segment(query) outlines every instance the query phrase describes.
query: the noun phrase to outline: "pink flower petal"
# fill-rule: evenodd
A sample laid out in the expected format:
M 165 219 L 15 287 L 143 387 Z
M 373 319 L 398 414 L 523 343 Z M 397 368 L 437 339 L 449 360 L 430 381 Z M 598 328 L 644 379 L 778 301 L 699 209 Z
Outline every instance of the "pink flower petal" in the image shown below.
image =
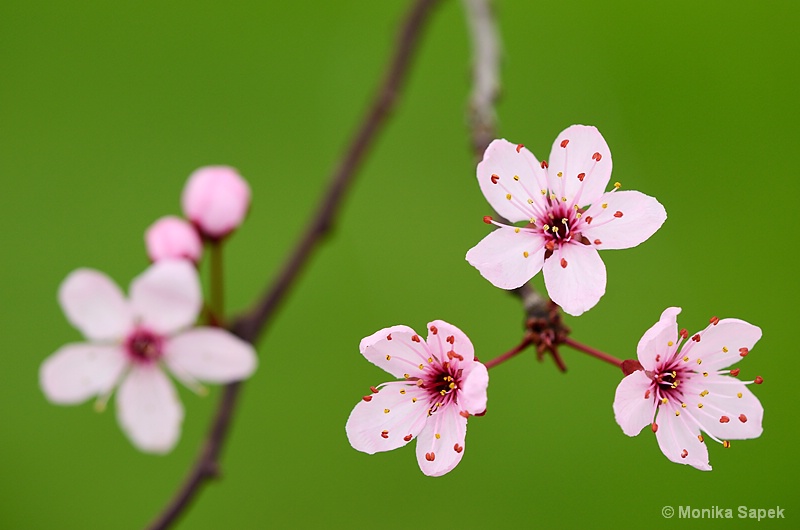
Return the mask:
M 757 438 L 762 434 L 763 408 L 760 402 L 745 384 L 731 377 L 723 376 L 710 376 L 708 381 L 701 382 L 703 389 L 709 392 L 703 397 L 693 399 L 703 405 L 702 409 L 692 408 L 693 416 L 698 419 L 704 431 L 722 440 Z
M 145 234 L 145 240 L 148 255 L 153 262 L 169 259 L 187 259 L 197 263 L 202 255 L 203 246 L 199 235 L 194 227 L 186 221 L 174 216 L 166 216 L 159 219 L 148 228 Z
M 545 284 L 550 298 L 561 307 L 567 313 L 575 317 L 595 306 L 605 292 L 606 282 L 606 271 L 604 263 L 594 248 L 577 244 L 566 244 L 554 253 L 549 259 L 545 260 L 543 268 Z
M 423 428 L 427 419 L 428 405 L 425 392 L 421 390 L 413 383 L 394 382 L 382 387 L 377 393 L 370 393 L 355 406 L 348 419 L 346 426 L 347 437 L 352 447 L 368 454 L 391 450 L 405 445 L 419 434 Z
M 647 425 L 651 424 L 654 418 L 654 402 L 655 398 L 649 391 L 652 381 L 642 370 L 637 370 L 624 378 L 617 387 L 613 406 L 616 420 L 626 435 L 635 437 Z
M 62 347 L 44 361 L 39 372 L 40 385 L 46 396 L 52 402 L 62 404 L 73 404 L 80 403 L 91 397 L 108 393 L 115 385 L 127 364 L 126 357 L 120 346 L 82 344 L 69 344 Z
M 131 304 L 135 313 L 141 320 L 141 324 L 152 331 L 164 334 L 171 334 L 194 323 L 200 311 L 202 303 L 202 296 L 197 272 L 190 262 L 183 260 L 164 260 L 154 264 L 132 281 L 130 289 Z
M 428 332 L 427 343 L 430 351 L 435 354 L 438 359 L 442 361 L 448 361 L 447 352 L 453 351 L 464 358 L 458 362 L 467 363 L 472 362 L 474 358 L 474 349 L 472 343 L 465 333 L 455 326 L 446 322 L 440 320 L 436 320 L 428 323 Z
M 550 154 L 548 174 L 549 188 L 560 197 L 565 197 L 571 202 L 579 193 L 578 206 L 594 203 L 604 193 L 612 172 L 612 163 L 610 151 L 603 137 L 594 126 L 573 125 L 562 132 L 555 141 Z M 578 176 L 583 173 L 582 181 Z M 558 177 L 559 172 L 562 176 Z
M 680 406 L 666 405 L 660 408 L 656 421 L 658 427 L 656 434 L 659 446 L 668 459 L 675 463 L 690 465 L 700 470 L 711 470 L 709 463 L 706 444 L 699 439 L 700 429 L 684 414 L 678 415 L 674 414 L 681 411 Z
M 257 366 L 257 358 L 253 346 L 230 333 L 219 328 L 201 327 L 189 330 L 167 340 L 164 349 L 164 361 L 171 371 L 178 377 L 185 374 L 196 380 L 217 383 L 227 383 L 248 378 Z
M 467 364 L 464 369 L 464 380 L 461 387 L 458 391 L 456 400 L 460 411 L 474 415 L 486 412 L 487 396 L 487 390 L 489 379 L 488 371 L 482 363 L 475 361 Z
M 701 368 L 706 371 L 714 371 L 726 368 L 736 363 L 749 353 L 749 351 L 761 337 L 762 333 L 760 328 L 739 319 L 730 318 L 721 320 L 715 325 L 710 325 L 699 334 L 700 341 L 689 340 L 681 352 L 693 360 L 699 358 L 702 362 Z
M 424 377 L 424 369 L 419 366 L 426 364 L 430 354 L 424 339 L 408 326 L 399 325 L 383 329 L 363 339 L 360 344 L 360 352 L 372 363 L 398 378 L 404 378 L 406 374 L 412 377 Z
M 226 166 L 206 166 L 198 169 L 190 175 L 183 191 L 181 199 L 184 213 L 207 237 L 220 238 L 225 236 L 240 225 L 243 221 L 249 208 L 251 195 L 250 187 L 234 168 Z
M 119 340 L 134 326 L 131 310 L 122 292 L 117 285 L 104 274 L 93 269 L 78 269 L 69 274 L 60 286 L 58 295 L 59 301 L 69 322 L 81 331 L 86 338 L 97 341 Z
M 659 321 L 646 331 L 640 340 L 637 346 L 637 353 L 638 359 L 644 368 L 648 370 L 654 370 L 658 362 L 665 362 L 670 351 L 674 350 L 674 345 L 678 339 L 677 315 L 681 312 L 681 308 L 677 307 L 668 307 L 662 314 Z M 660 361 L 655 361 L 657 357 Z M 672 342 L 673 346 L 668 345 Z
M 135 446 L 144 452 L 161 453 L 169 452 L 177 442 L 183 417 L 183 408 L 179 401 L 172 383 L 155 365 L 133 365 L 131 371 L 120 386 L 117 396 L 117 418 L 123 430 Z
M 634 247 L 645 241 L 659 229 L 666 219 L 666 212 L 663 206 L 654 198 L 636 191 L 619 191 L 607 193 L 600 197 L 587 211 L 584 215 L 593 217 L 593 222 L 581 232 L 591 241 L 601 240 L 597 248 L 601 250 L 614 249 L 622 249 Z
M 543 168 L 530 151 L 504 140 L 494 140 L 487 149 L 482 160 L 477 167 L 477 176 L 481 190 L 493 209 L 512 223 L 530 218 L 530 208 L 526 201 L 530 199 L 541 202 L 541 190 L 547 188 L 545 173 Z
M 459 414 L 457 407 L 448 406 L 435 413 L 427 420 L 425 427 L 419 435 L 416 448 L 417 459 L 420 467 L 424 474 L 430 476 L 441 476 L 452 470 L 460 461 L 464 453 L 467 419 Z
M 490 233 L 466 254 L 466 260 L 480 272 L 482 276 L 491 282 L 494 286 L 505 289 L 513 289 L 521 286 L 538 273 L 542 268 L 544 261 L 544 237 L 539 234 L 523 231 L 517 233 L 513 227 L 502 227 Z

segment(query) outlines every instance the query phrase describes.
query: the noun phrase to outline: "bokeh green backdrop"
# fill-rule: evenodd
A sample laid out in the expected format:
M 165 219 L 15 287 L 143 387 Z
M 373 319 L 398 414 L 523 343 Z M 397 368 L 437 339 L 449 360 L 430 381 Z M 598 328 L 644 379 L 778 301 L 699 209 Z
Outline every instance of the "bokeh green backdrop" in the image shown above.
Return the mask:
M 498 131 L 545 159 L 555 135 L 573 123 L 594 124 L 604 133 L 614 157 L 614 180 L 658 198 L 667 207 L 668 221 L 648 242 L 633 250 L 602 253 L 608 269 L 608 293 L 585 317 L 567 319 L 575 338 L 621 357 L 633 357 L 637 340 L 669 304 L 685 307 L 679 323 L 691 331 L 703 328 L 711 315 L 739 317 L 762 327 L 765 335 L 741 367 L 743 376 L 763 375 L 767 383 L 755 389 L 766 410 L 762 438 L 734 443 L 730 451 L 710 443 L 711 473 L 673 464 L 661 454 L 651 433 L 628 439 L 615 424 L 611 404 L 620 374 L 611 367 L 566 349 L 567 375 L 527 354 L 491 371 L 488 415 L 470 420 L 465 459 L 451 474 L 435 480 L 420 474 L 412 447 L 370 457 L 350 449 L 344 431 L 345 418 L 367 387 L 387 377 L 358 354 L 359 339 L 385 326 L 403 323 L 421 330 L 429 320 L 443 318 L 466 330 L 483 360 L 503 353 L 521 338 L 519 302 L 487 284 L 462 256 L 485 235 L 488 207 L 477 187 L 465 124 L 465 105 L 469 90 L 469 45 L 460 2 L 445 0 L 432 18 L 414 69 L 391 122 L 372 150 L 342 211 L 337 230 L 311 262 L 260 346 L 260 369 L 246 385 L 222 463 L 224 479 L 206 488 L 178 528 L 400 528 L 419 524 L 468 528 L 532 526 L 658 527 L 690 522 L 662 519 L 661 506 L 785 508 L 786 526 L 800 525 L 796 409 L 798 281 L 794 205 L 798 191 L 798 9 L 793 2 L 497 2 L 505 54 Z M 97 415 L 90 406 L 60 407 L 48 404 L 36 384 L 39 363 L 63 343 L 80 339 L 56 305 L 56 288 L 69 271 L 84 265 L 104 270 L 124 286 L 146 267 L 142 231 L 159 216 L 179 212 L 179 192 L 190 171 L 205 164 L 234 164 L 251 183 L 254 199 L 249 220 L 226 247 L 227 303 L 232 312 L 244 310 L 271 279 L 317 204 L 325 182 L 382 75 L 406 1 L 278 2 L 40 2 L 5 0 L 0 4 L 0 179 L 2 358 L 0 389 L 0 528 L 140 528 L 162 509 L 196 456 L 220 391 L 202 398 L 180 389 L 187 414 L 180 444 L 166 457 L 143 455 L 120 432 L 112 410 Z

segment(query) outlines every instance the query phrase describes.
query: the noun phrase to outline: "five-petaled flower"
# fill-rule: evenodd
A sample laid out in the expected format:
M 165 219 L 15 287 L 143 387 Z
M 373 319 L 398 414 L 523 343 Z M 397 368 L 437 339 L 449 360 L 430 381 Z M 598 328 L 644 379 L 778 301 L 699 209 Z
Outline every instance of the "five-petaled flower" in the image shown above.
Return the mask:
M 569 314 L 577 316 L 594 306 L 605 292 L 606 270 L 597 250 L 632 248 L 649 238 L 665 221 L 666 213 L 662 205 L 653 198 L 636 191 L 617 191 L 618 182 L 610 192 L 605 192 L 612 170 L 611 154 L 605 141 L 595 127 L 574 125 L 562 132 L 553 144 L 549 161 L 539 162 L 528 149 L 504 140 L 496 140 L 491 143 L 477 169 L 479 185 L 490 205 L 511 223 L 526 221 L 525 227 L 504 225 L 487 216 L 484 221 L 499 226 L 467 253 L 466 258 L 491 284 L 504 289 L 513 289 L 521 286 L 543 269 L 545 283 L 549 296 Z
M 371 394 L 364 396 L 352 411 L 346 425 L 347 438 L 355 449 L 371 454 L 401 447 L 417 437 L 416 453 L 420 468 L 428 476 L 439 476 L 449 472 L 460 462 L 464 452 L 467 418 L 471 415 L 485 413 L 487 399 L 488 373 L 485 366 L 474 358 L 473 346 L 468 337 L 457 327 L 442 321 L 429 322 L 427 341 L 406 326 L 395 326 L 381 330 L 361 341 L 359 350 L 369 361 L 402 380 L 384 383 L 371 389 Z
M 618 385 L 613 406 L 616 420 L 627 436 L 636 436 L 647 424 L 651 425 L 663 453 L 673 462 L 690 465 L 700 470 L 710 470 L 707 448 L 701 430 L 714 440 L 729 448 L 729 439 L 746 439 L 758 437 L 762 432 L 763 407 L 746 385 L 753 383 L 759 384 L 763 381 L 759 376 L 753 381 L 738 380 L 739 369 L 724 369 L 745 357 L 761 336 L 761 329 L 739 319 L 724 319 L 712 318 L 709 327 L 690 337 L 685 329 L 678 331 L 676 318 L 681 308 L 671 307 L 663 312 L 659 321 L 645 333 L 639 342 L 637 352 L 640 367 L 625 377 Z
M 115 387 L 119 386 L 116 402 L 119 423 L 134 445 L 142 451 L 160 453 L 171 451 L 178 439 L 184 412 L 172 383 L 161 369 L 166 368 L 179 380 L 192 389 L 202 389 L 197 381 L 225 383 L 246 378 L 254 372 L 257 362 L 254 347 L 222 329 L 206 327 L 191 328 L 201 310 L 202 296 L 196 269 L 187 260 L 158 261 L 132 282 L 127 301 L 118 286 L 103 273 L 89 269 L 79 269 L 71 273 L 59 287 L 59 301 L 68 319 L 91 342 L 67 344 L 45 360 L 40 369 L 40 384 L 48 400 L 60 404 L 77 404 L 97 395 L 99 408 L 103 408 Z

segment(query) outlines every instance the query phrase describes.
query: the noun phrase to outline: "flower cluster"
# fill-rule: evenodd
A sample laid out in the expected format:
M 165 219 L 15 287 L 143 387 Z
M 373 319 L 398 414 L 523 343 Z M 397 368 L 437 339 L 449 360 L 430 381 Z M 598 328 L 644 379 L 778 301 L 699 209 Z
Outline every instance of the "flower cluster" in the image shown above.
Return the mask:
M 145 237 L 149 256 L 155 263 L 131 282 L 127 300 L 117 285 L 104 273 L 91 269 L 79 269 L 69 274 L 59 288 L 58 299 L 67 318 L 89 342 L 66 344 L 42 363 L 39 376 L 41 388 L 51 403 L 76 404 L 97 396 L 96 409 L 103 410 L 115 389 L 117 415 L 120 426 L 135 446 L 144 452 L 163 453 L 170 451 L 178 441 L 184 411 L 166 371 L 190 389 L 204 394 L 202 383 L 228 383 L 249 377 L 256 368 L 257 360 L 253 346 L 225 330 L 213 327 L 193 327 L 203 306 L 202 292 L 195 263 L 200 259 L 202 248 L 199 234 L 220 237 L 229 233 L 241 222 L 249 200 L 249 192 L 243 193 L 241 177 L 228 168 L 199 169 L 191 178 L 184 194 L 184 206 L 193 226 L 175 217 L 164 217 L 147 230 Z M 234 191 L 224 193 L 229 185 Z

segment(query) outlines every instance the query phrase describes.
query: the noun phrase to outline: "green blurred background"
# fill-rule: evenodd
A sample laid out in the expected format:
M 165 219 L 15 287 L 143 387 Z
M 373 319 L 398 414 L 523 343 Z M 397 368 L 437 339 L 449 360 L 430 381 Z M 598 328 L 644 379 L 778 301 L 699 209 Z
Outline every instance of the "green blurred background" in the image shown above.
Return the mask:
M 764 376 L 765 384 L 754 389 L 766 409 L 762 438 L 709 447 L 713 472 L 705 473 L 667 461 L 650 432 L 630 439 L 616 426 L 611 405 L 620 374 L 613 368 L 566 348 L 567 375 L 527 354 L 491 371 L 488 415 L 470 420 L 465 457 L 455 470 L 439 480 L 422 476 L 411 447 L 369 457 L 350 448 L 343 427 L 350 411 L 367 388 L 388 376 L 359 356 L 358 341 L 382 327 L 403 323 L 421 330 L 429 320 L 444 318 L 468 332 L 481 359 L 493 358 L 519 342 L 521 313 L 518 301 L 494 288 L 464 261 L 464 253 L 488 232 L 480 217 L 490 212 L 478 188 L 465 123 L 470 76 L 468 39 L 461 2 L 446 0 L 434 14 L 400 103 L 346 200 L 337 230 L 312 260 L 259 347 L 261 366 L 245 387 L 222 463 L 224 479 L 205 488 L 178 528 L 406 527 L 419 524 L 469 528 L 530 526 L 669 527 L 686 521 L 662 519 L 661 506 L 785 508 L 784 526 L 799 526 L 796 402 L 797 238 L 791 226 L 798 187 L 798 25 L 800 10 L 794 2 L 497 2 L 505 53 L 498 133 L 546 158 L 555 135 L 573 123 L 593 124 L 604 134 L 614 157 L 614 180 L 660 199 L 669 215 L 663 228 L 637 249 L 602 254 L 608 269 L 608 292 L 589 314 L 567 320 L 576 339 L 621 357 L 633 357 L 638 339 L 668 305 L 683 306 L 680 324 L 696 332 L 713 316 L 738 317 L 763 327 L 764 337 L 741 366 L 743 377 Z M 113 408 L 99 415 L 90 406 L 61 407 L 48 404 L 37 385 L 38 366 L 59 345 L 80 339 L 56 303 L 56 289 L 68 272 L 83 265 L 102 269 L 124 286 L 146 267 L 142 231 L 159 216 L 179 213 L 179 194 L 190 171 L 207 164 L 234 164 L 251 183 L 255 200 L 248 221 L 226 246 L 227 302 L 232 312 L 246 309 L 276 271 L 304 226 L 382 74 L 407 1 L 277 2 L 41 2 L 5 0 L 0 4 L 0 156 L 2 249 L 0 284 L 4 363 L 0 373 L 0 528 L 141 528 L 162 509 L 196 456 L 220 392 L 201 398 L 180 389 L 187 416 L 179 446 L 164 458 L 137 453 L 116 425 Z M 704 521 L 729 528 L 730 521 Z

